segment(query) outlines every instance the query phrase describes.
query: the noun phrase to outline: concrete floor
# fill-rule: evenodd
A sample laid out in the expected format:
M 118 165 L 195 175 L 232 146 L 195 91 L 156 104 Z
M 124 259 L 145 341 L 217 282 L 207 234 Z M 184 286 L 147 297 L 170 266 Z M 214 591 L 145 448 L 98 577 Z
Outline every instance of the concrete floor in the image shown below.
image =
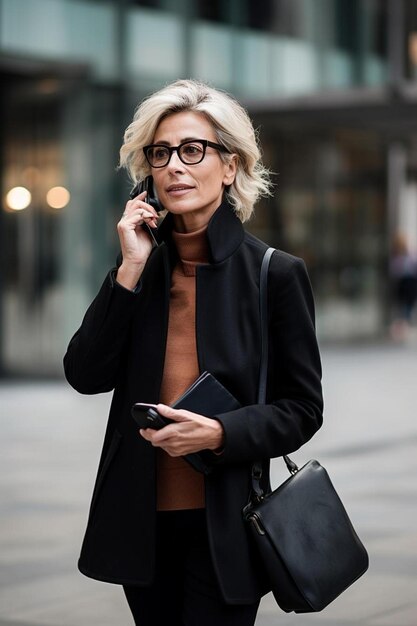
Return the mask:
M 325 408 L 325 425 L 312 441 L 293 457 L 300 464 L 315 456 L 326 467 L 370 555 L 370 571 L 322 613 L 314 615 L 287 615 L 280 611 L 270 595 L 263 599 L 256 625 L 264 626 L 417 626 L 417 344 L 405 346 L 384 345 L 323 349 Z M 119 587 L 89 580 L 77 572 L 76 565 L 105 426 L 110 396 L 81 397 L 63 382 L 37 383 L 3 383 L 0 390 L 0 626 L 130 626 L 132 620 Z M 281 459 L 273 462 L 273 482 L 276 487 L 287 475 Z

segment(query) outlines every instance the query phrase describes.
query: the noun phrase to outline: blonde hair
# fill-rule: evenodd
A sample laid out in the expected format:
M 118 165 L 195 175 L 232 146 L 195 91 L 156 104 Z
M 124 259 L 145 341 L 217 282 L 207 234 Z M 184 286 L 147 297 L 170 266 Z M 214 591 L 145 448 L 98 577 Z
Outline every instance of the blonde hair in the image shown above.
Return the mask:
M 223 160 L 231 159 L 230 153 L 237 155 L 237 170 L 234 182 L 226 190 L 227 198 L 243 223 L 251 217 L 255 203 L 259 197 L 271 194 L 271 184 L 268 171 L 261 162 L 261 156 L 255 131 L 247 112 L 231 95 L 194 80 L 177 80 L 144 99 L 135 111 L 133 120 L 126 130 L 124 136 L 124 142 L 120 150 L 120 167 L 125 167 L 134 182 L 139 182 L 152 172 L 141 149 L 152 142 L 159 123 L 170 114 L 187 111 L 202 113 L 212 125 L 218 142 L 226 148 L 229 154 L 219 153 Z

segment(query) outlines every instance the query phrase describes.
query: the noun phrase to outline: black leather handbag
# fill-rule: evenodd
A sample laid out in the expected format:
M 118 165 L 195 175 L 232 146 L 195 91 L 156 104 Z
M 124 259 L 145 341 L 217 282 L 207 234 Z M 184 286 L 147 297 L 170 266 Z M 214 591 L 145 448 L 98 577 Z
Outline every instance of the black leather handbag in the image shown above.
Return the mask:
M 243 509 L 243 514 L 269 580 L 273 594 L 279 606 L 286 612 L 304 613 L 321 611 L 366 571 L 368 567 L 368 556 L 325 469 L 315 460 L 311 460 L 299 469 L 287 455 L 283 457 L 291 476 L 272 493 L 264 494 L 260 484 L 262 473 L 262 463 L 255 463 L 252 468 L 252 492 L 248 505 Z M 273 249 L 269 248 L 262 263 L 260 284 L 262 341 L 262 353 L 258 402 L 265 403 L 268 341 L 267 336 L 267 305 L 266 294 L 268 265 Z

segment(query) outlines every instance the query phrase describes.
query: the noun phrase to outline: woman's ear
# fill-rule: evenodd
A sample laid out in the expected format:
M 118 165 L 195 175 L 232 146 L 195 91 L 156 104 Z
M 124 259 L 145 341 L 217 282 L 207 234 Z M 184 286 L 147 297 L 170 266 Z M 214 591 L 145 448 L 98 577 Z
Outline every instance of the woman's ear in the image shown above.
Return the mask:
M 225 172 L 223 182 L 225 186 L 230 186 L 234 181 L 236 176 L 238 161 L 238 154 L 230 154 L 227 163 L 225 163 Z

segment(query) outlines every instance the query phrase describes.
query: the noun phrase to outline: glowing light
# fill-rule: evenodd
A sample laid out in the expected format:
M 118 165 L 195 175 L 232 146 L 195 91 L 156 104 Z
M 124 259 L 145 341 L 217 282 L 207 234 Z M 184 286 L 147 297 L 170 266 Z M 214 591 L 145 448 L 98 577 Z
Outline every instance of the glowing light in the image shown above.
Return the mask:
M 55 209 L 61 209 L 65 207 L 69 203 L 70 199 L 70 194 L 68 190 L 64 187 L 60 186 L 55 186 L 57 187 L 53 187 L 47 192 L 46 199 L 49 206 Z
M 417 66 L 417 32 L 412 32 L 409 36 L 409 56 L 410 60 L 413 65 Z
M 24 187 L 18 186 L 10 189 L 6 196 L 6 204 L 11 210 L 18 211 L 25 209 L 30 205 L 32 197 L 28 189 Z

